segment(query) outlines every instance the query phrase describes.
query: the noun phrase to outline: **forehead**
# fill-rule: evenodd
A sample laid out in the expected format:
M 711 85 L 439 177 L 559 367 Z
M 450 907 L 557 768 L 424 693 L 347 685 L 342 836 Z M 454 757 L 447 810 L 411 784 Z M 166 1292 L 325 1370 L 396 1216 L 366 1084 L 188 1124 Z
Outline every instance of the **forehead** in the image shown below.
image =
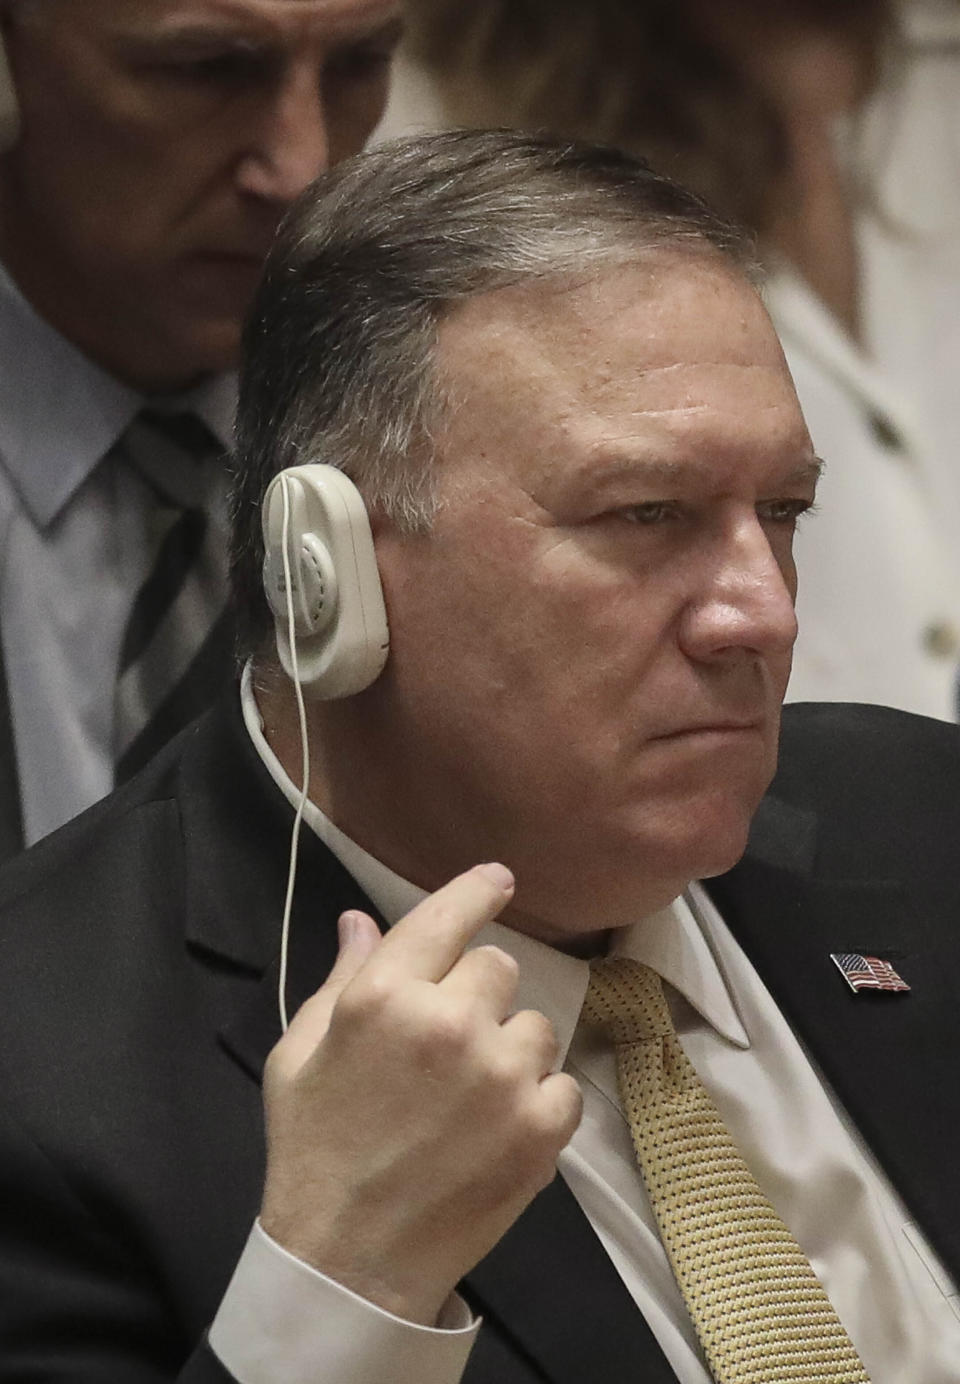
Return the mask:
M 663 464 L 681 463 L 707 451 L 715 470 L 754 454 L 795 460 L 813 454 L 780 345 L 757 291 L 735 268 L 714 254 L 655 251 L 638 263 L 605 268 L 583 282 L 524 285 L 480 296 L 460 305 L 440 328 L 437 364 L 455 404 L 448 436 L 452 447 L 510 464 L 511 457 L 531 473 L 538 467 L 592 467 L 601 456 L 609 468 L 649 456 Z
M 400 12 L 401 0 L 41 0 L 27 0 L 26 12 L 34 17 L 96 30 L 152 33 L 196 28 L 285 33 L 305 37 L 321 37 L 332 41 L 345 40 L 388 22 Z

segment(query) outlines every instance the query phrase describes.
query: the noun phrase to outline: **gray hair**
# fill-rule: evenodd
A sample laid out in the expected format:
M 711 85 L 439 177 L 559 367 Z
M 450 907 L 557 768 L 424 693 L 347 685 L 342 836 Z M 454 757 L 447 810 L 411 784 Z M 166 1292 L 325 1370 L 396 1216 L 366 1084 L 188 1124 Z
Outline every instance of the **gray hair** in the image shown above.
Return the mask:
M 260 507 L 268 483 L 281 468 L 313 461 L 336 465 L 355 481 L 367 504 L 403 530 L 427 529 L 434 515 L 433 442 L 446 406 L 434 359 L 439 324 L 460 301 L 534 279 L 574 277 L 661 248 L 721 254 L 752 276 L 753 240 L 711 211 L 698 197 L 651 170 L 643 160 L 613 149 L 504 130 L 450 132 L 394 141 L 347 161 L 315 182 L 289 214 L 271 251 L 245 334 L 238 414 L 232 562 L 242 653 L 258 649 L 272 625 L 261 589 Z

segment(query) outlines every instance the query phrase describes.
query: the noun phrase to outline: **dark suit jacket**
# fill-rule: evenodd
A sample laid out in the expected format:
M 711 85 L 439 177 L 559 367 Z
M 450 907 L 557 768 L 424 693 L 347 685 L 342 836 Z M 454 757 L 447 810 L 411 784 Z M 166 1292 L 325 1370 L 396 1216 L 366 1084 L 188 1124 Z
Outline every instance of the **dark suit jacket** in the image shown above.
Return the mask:
M 13 863 L 0 878 L 0 1082 L 4 1101 L 0 1153 L 0 1380 L 116 1383 L 226 1380 L 203 1338 L 259 1206 L 263 1164 L 259 1073 L 278 1032 L 275 964 L 291 814 L 257 758 L 234 709 L 221 707 L 187 732 L 124 789 Z M 787 711 L 781 775 L 761 810 L 744 863 L 711 887 L 722 911 L 948 1268 L 960 1277 L 960 1136 L 956 1069 L 960 1038 L 960 733 L 957 728 L 874 708 L 805 707 Z M 595 1380 L 669 1384 L 675 1377 L 572 1197 L 559 1177 L 532 1205 L 463 1287 L 486 1321 L 464 1377 L 467 1384 L 580 1384 Z M 291 937 L 290 998 L 294 1007 L 323 980 L 335 953 L 334 919 L 346 907 L 370 908 L 355 883 L 316 839 L 304 839 Z M 841 949 L 890 955 L 914 988 L 909 997 L 850 995 L 828 957 Z

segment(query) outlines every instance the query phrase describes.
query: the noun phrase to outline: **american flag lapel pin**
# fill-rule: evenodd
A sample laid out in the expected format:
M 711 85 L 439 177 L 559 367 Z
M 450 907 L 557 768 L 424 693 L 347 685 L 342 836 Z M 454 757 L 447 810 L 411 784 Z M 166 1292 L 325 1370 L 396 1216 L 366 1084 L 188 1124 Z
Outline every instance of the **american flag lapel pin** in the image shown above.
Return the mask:
M 831 959 L 840 971 L 851 990 L 855 993 L 863 991 L 880 991 L 892 993 L 902 993 L 909 992 L 911 987 L 903 979 L 888 961 L 876 957 L 855 953 L 830 954 Z

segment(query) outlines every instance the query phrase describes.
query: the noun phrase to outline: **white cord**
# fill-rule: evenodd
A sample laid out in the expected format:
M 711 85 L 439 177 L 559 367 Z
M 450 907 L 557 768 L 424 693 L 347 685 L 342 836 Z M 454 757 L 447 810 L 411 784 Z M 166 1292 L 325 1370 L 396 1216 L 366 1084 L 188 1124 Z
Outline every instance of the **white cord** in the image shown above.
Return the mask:
M 290 921 L 296 876 L 300 828 L 309 793 L 310 764 L 307 723 L 304 701 L 299 676 L 289 548 L 290 503 L 287 477 L 280 479 L 283 504 L 282 541 L 283 570 L 292 679 L 297 703 L 302 760 L 302 788 L 292 827 L 287 885 L 281 932 L 280 965 L 278 983 L 278 1006 L 282 1032 L 286 1033 L 288 1026 L 286 1002 L 286 985 Z

